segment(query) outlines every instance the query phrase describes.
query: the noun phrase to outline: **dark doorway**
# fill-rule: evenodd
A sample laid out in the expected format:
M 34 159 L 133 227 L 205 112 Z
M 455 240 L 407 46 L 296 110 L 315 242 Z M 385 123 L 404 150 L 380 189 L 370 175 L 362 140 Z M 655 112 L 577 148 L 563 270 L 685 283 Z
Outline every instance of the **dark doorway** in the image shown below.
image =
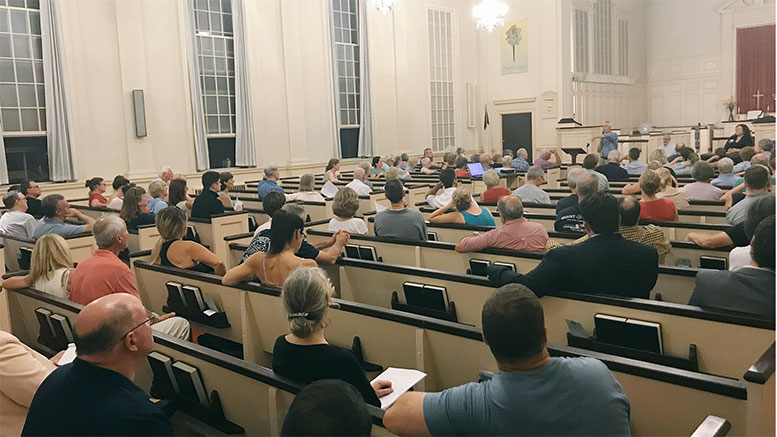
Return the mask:
M 502 149 L 509 149 L 514 152 L 520 148 L 525 148 L 528 153 L 528 162 L 533 162 L 532 149 L 532 117 L 530 112 L 526 113 L 506 114 L 502 115 Z

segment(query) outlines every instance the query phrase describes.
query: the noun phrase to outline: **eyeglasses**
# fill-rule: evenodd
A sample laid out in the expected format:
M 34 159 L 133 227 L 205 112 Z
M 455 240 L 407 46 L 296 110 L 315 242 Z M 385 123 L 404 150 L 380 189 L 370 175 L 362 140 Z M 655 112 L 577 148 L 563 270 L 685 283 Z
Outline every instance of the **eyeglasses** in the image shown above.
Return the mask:
M 307 238 L 307 236 L 304 231 L 300 231 L 301 233 L 301 235 L 304 242 Z
M 143 325 L 147 323 L 150 325 L 156 324 L 158 316 L 157 315 L 153 313 L 148 313 L 149 317 L 145 320 L 128 331 L 121 337 L 119 341 L 123 341 L 126 336 Z

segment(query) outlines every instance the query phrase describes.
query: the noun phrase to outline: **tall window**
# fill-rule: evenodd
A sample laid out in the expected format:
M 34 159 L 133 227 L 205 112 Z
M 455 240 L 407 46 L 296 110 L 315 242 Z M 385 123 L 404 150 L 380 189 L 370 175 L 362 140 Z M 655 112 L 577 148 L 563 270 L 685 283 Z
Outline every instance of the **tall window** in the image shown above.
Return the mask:
M 48 155 L 46 144 L 46 123 L 42 44 L 39 5 L 39 0 L 0 0 L 0 107 L 10 182 L 17 182 L 24 179 L 49 180 Z
M 454 97 L 452 46 L 452 13 L 429 8 L 428 13 L 429 41 L 431 105 L 432 131 L 432 149 L 439 152 L 449 146 L 455 146 L 454 121 Z
M 624 76 L 628 76 L 629 53 L 628 46 L 628 21 L 624 20 L 619 20 L 619 75 Z
M 574 50 L 575 54 L 574 61 L 574 72 L 589 72 L 589 46 L 588 42 L 589 38 L 588 25 L 588 12 L 586 11 L 576 9 L 574 12 L 574 35 L 575 45 Z
M 358 141 L 361 116 L 360 109 L 361 88 L 360 67 L 359 22 L 358 0 L 332 0 L 333 8 L 334 49 L 337 77 L 337 98 L 339 99 L 340 119 L 339 131 L 342 157 L 355 157 L 358 153 Z
M 594 3 L 593 16 L 593 36 L 594 40 L 593 49 L 594 73 L 611 75 L 613 73 L 612 56 L 612 20 L 611 22 L 612 9 L 611 0 L 598 0 Z
M 231 0 L 192 0 L 195 14 L 197 48 L 203 104 L 208 140 L 208 149 L 210 168 L 225 167 L 235 162 L 235 72 L 234 43 L 231 8 Z

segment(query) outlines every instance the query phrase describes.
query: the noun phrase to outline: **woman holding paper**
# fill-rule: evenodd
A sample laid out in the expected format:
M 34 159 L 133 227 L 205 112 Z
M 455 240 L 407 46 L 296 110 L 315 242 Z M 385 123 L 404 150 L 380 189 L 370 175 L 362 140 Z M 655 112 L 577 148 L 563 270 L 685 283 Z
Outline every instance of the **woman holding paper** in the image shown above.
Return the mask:
M 273 352 L 273 370 L 279 375 L 307 383 L 323 379 L 340 379 L 353 385 L 361 394 L 367 403 L 380 408 L 380 398 L 393 392 L 390 381 L 375 380 L 371 385 L 357 359 L 351 351 L 328 344 L 324 334 L 324 328 L 327 323 L 327 313 L 334 289 L 322 269 L 314 267 L 300 267 L 291 274 L 284 284 L 281 297 L 287 313 L 290 333 L 279 337 L 276 341 Z

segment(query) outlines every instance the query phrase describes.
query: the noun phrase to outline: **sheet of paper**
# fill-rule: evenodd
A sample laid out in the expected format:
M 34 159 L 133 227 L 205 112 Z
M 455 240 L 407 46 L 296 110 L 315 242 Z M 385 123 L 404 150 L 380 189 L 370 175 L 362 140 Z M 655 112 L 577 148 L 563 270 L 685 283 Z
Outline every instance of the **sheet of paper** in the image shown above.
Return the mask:
M 325 197 L 329 198 L 335 196 L 339 190 L 337 186 L 333 185 L 335 184 L 330 181 L 327 181 L 323 186 L 321 190 L 321 194 Z
M 391 406 L 398 398 L 426 376 L 426 373 L 413 369 L 406 369 L 389 367 L 371 382 L 378 380 L 389 380 L 392 384 L 393 392 L 381 398 L 381 409 L 385 410 Z
M 62 366 L 71 363 L 76 357 L 76 345 L 73 343 L 68 343 L 68 347 L 58 362 L 58 366 Z
M 385 210 L 388 209 L 387 207 L 377 202 L 374 202 L 376 212 L 380 212 Z

